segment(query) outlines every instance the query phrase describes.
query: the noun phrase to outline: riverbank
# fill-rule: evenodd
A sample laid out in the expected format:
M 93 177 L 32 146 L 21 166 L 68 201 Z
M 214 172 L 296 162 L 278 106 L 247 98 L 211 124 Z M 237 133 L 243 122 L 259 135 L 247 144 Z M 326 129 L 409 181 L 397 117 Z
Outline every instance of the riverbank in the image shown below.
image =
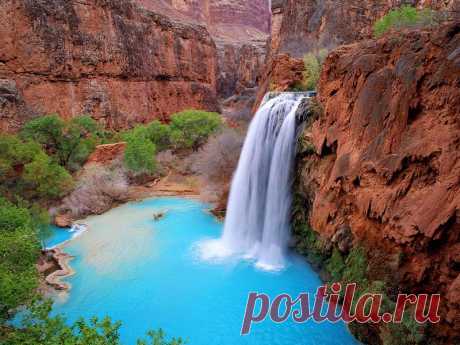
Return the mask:
M 166 176 L 148 182 L 142 185 L 129 185 L 126 198 L 123 202 L 114 202 L 109 209 L 102 213 L 92 215 L 99 215 L 104 214 L 115 208 L 131 202 L 138 202 L 149 198 L 162 197 L 178 197 L 195 199 L 205 202 L 209 202 L 209 200 L 204 200 L 202 189 L 202 184 L 199 177 L 195 175 L 184 175 L 174 171 L 170 171 Z M 64 279 L 76 273 L 69 264 L 74 257 L 64 252 L 62 246 L 69 242 L 67 241 L 54 248 L 43 251 L 37 264 L 37 268 L 43 277 L 40 289 L 42 293 L 47 294 L 58 291 L 67 291 L 71 288 L 70 284 L 63 282 Z M 76 222 L 84 222 L 84 220 L 77 220 Z

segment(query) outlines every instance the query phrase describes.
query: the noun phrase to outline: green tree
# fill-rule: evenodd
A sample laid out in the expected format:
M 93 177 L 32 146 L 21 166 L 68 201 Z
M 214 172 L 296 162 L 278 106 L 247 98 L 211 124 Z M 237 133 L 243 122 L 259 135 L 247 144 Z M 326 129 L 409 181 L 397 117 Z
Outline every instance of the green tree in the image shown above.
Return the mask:
M 78 170 L 92 152 L 93 152 L 97 142 L 97 138 L 95 134 L 98 128 L 96 123 L 90 116 L 80 116 L 71 120 L 66 124 L 58 152 L 60 164 L 72 171 Z
M 196 150 L 207 140 L 209 136 L 218 130 L 222 125 L 222 123 L 220 115 L 216 113 L 197 110 L 187 110 L 182 112 L 172 115 L 171 120 L 171 138 L 173 143 L 175 144 L 177 148 L 192 148 Z
M 24 169 L 23 178 L 24 182 L 32 186 L 35 196 L 42 198 L 48 198 L 52 199 L 61 197 L 71 190 L 73 186 L 73 179 L 66 170 L 54 162 L 46 154 L 42 154 L 35 157 L 35 158 L 32 162 L 25 165 Z
M 126 167 L 132 172 L 141 174 L 146 173 L 148 174 L 153 172 L 155 168 L 155 145 L 150 141 L 144 137 L 140 136 L 132 135 L 127 138 L 127 146 L 125 150 L 124 161 Z
M 72 171 L 78 170 L 90 154 L 94 149 L 99 139 L 98 135 L 103 132 L 99 131 L 97 124 L 90 116 L 80 116 L 66 122 L 56 115 L 49 115 L 34 119 L 26 124 L 21 131 L 21 137 L 26 140 L 34 141 L 38 143 L 61 165 Z
M 154 143 L 159 152 L 167 149 L 171 144 L 171 128 L 167 125 L 163 124 L 157 120 L 153 120 L 147 127 L 147 135 L 149 139 Z
M 55 153 L 59 151 L 63 138 L 63 133 L 65 125 L 64 121 L 56 114 L 35 118 L 24 125 L 20 134 L 23 139 L 36 142 L 42 145 L 47 152 Z
M 25 304 L 35 296 L 35 289 L 38 284 L 38 277 L 35 266 L 37 260 L 40 247 L 37 238 L 33 220 L 28 210 L 14 205 L 5 199 L 0 197 L 0 309 L 0 324 L 9 319 L 12 311 L 19 306 Z

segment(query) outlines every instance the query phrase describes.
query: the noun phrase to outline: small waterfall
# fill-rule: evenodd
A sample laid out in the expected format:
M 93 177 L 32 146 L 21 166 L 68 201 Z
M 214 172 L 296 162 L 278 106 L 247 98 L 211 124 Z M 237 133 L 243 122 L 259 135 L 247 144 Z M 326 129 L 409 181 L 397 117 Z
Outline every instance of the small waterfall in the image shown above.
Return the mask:
M 251 123 L 243 148 L 237 169 L 232 182 L 223 236 L 219 241 L 207 245 L 202 250 L 202 255 L 208 258 L 233 255 L 242 255 L 246 258 L 255 259 L 258 267 L 269 270 L 281 269 L 284 265 L 284 255 L 287 248 L 290 236 L 290 220 L 292 176 L 296 145 L 296 110 L 306 94 L 283 93 L 270 99 L 274 94 L 267 95 L 263 103 Z

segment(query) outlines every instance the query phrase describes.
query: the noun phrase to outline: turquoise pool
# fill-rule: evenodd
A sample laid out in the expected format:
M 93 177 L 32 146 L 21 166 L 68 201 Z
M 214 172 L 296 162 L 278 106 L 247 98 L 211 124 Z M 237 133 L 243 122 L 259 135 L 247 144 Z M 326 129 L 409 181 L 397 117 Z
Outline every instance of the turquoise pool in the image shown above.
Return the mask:
M 162 328 L 168 335 L 188 339 L 189 345 L 292 345 L 346 345 L 357 344 L 343 323 L 315 323 L 295 324 L 291 322 L 276 324 L 269 321 L 253 325 L 250 335 L 241 337 L 240 332 L 248 291 L 264 292 L 272 296 L 281 293 L 289 293 L 296 296 L 302 292 L 314 293 L 321 282 L 303 258 L 293 254 L 289 257 L 289 264 L 284 271 L 268 272 L 257 270 L 251 262 L 238 260 L 215 262 L 202 261 L 197 253 L 197 245 L 202 241 L 220 237 L 223 225 L 206 211 L 207 205 L 193 200 L 178 198 L 156 198 L 137 203 L 130 203 L 112 210 L 104 215 L 91 217 L 82 222 L 88 226 L 88 230 L 64 245 L 65 251 L 75 256 L 71 264 L 77 273 L 66 280 L 73 286 L 70 292 L 56 297 L 55 312 L 64 314 L 70 322 L 76 320 L 79 316 L 108 315 L 123 322 L 121 333 L 123 344 L 134 345 L 136 338 L 143 336 L 148 329 Z M 153 212 L 166 211 L 166 216 L 158 222 L 153 221 Z M 49 242 L 55 244 L 58 238 L 51 238 Z M 63 236 L 58 231 L 55 236 Z

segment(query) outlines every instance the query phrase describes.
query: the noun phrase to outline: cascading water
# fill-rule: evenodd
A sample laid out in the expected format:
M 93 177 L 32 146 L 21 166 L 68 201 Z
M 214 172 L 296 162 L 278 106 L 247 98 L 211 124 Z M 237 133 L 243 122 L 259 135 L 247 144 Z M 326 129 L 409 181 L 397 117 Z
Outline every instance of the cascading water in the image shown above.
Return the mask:
M 289 227 L 290 219 L 292 174 L 295 152 L 296 122 L 296 111 L 304 95 L 292 93 L 286 93 L 265 102 L 255 116 L 249 128 L 248 134 L 244 144 L 239 163 L 232 183 L 223 236 L 219 241 L 202 249 L 202 254 L 207 257 L 225 256 L 239 254 L 256 260 L 259 267 L 272 270 L 282 268 L 284 264 L 283 256 L 289 241 L 290 231 Z

